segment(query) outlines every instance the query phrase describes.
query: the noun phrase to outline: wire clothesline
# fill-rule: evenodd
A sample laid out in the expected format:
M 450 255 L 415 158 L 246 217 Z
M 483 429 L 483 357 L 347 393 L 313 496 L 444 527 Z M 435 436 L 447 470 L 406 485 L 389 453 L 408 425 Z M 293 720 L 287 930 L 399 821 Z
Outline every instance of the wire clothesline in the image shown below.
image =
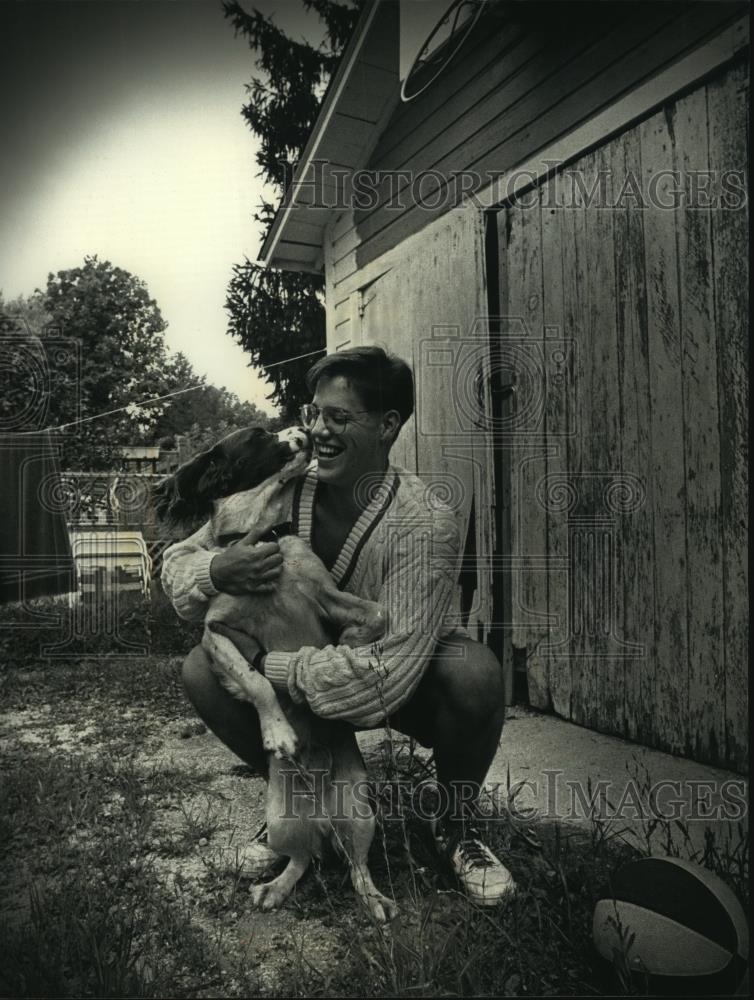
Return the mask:
M 206 388 L 207 384 L 203 382 L 195 385 L 174 391 L 165 395 L 134 403 L 130 402 L 124 406 L 74 421 L 51 427 L 46 428 L 42 431 L 34 431 L 20 432 L 24 434 L 37 434 L 58 431 L 120 413 L 135 407 L 145 406 L 168 399 L 175 396 L 202 388 Z M 259 367 L 267 369 L 325 352 L 326 348 L 322 348 L 265 365 Z

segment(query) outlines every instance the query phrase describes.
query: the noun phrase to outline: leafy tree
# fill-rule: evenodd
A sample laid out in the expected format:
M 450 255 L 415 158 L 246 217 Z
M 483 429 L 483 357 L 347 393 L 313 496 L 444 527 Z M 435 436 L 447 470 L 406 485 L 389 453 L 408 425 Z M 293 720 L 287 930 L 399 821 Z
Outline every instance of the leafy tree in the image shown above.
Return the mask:
M 177 393 L 163 403 L 163 409 L 154 426 L 152 436 L 156 443 L 164 439 L 173 447 L 172 442 L 176 435 L 185 433 L 195 420 L 194 414 L 198 399 L 204 388 L 192 389 L 193 386 L 204 386 L 206 379 L 195 372 L 189 360 L 182 351 L 169 356 L 165 363 L 164 374 L 166 385 L 165 393 Z
M 164 395 L 168 390 L 165 375 L 167 352 L 164 341 L 165 323 L 155 300 L 151 298 L 143 281 L 127 271 L 94 256 L 85 258 L 83 266 L 49 275 L 42 303 L 52 318 L 56 334 L 79 341 L 82 361 L 75 393 L 55 394 L 56 423 L 64 424 L 84 418 L 65 432 L 64 468 L 105 469 L 117 464 L 116 457 L 122 444 L 146 441 L 165 404 L 134 405 Z M 121 411 L 96 420 L 86 420 L 113 410 Z
M 53 318 L 45 308 L 43 294 L 38 290 L 29 297 L 19 296 L 13 300 L 4 302 L 0 293 L 0 312 L 4 314 L 7 320 L 11 320 L 13 325 L 17 331 L 25 333 L 31 336 L 42 337 L 53 322 Z
M 63 468 L 92 471 L 118 468 L 122 461 L 120 450 L 123 444 L 144 443 L 174 448 L 176 435 L 185 435 L 189 454 L 199 450 L 231 431 L 251 425 L 273 428 L 277 422 L 252 404 L 240 401 L 232 392 L 206 383 L 182 352 L 168 356 L 163 337 L 165 325 L 157 307 L 138 278 L 95 258 L 87 258 L 83 267 L 49 276 L 47 291 L 5 302 L 0 294 L 0 430 L 17 431 L 50 428 L 81 420 L 63 432 L 64 447 Z M 61 339 L 65 344 L 78 339 L 80 367 L 74 364 L 75 354 L 66 365 L 56 365 L 54 354 Z M 29 401 L 40 394 L 39 372 L 48 374 L 42 378 L 45 406 L 42 422 L 36 410 L 33 425 L 18 418 L 29 411 Z M 103 413 L 126 406 L 126 411 L 101 417 Z M 178 394 L 158 402 L 152 400 L 172 393 Z M 148 406 L 133 405 L 148 400 Z
M 20 432 L 41 429 L 40 420 L 45 427 L 48 423 L 47 413 L 37 414 L 33 420 L 31 415 L 36 409 L 33 403 L 40 390 L 39 373 L 44 373 L 46 365 L 45 350 L 39 338 L 50 321 L 38 295 L 27 300 L 22 297 L 6 303 L 0 293 L 0 431 Z
M 169 358 L 166 370 L 166 381 L 174 386 L 173 391 L 200 384 L 200 388 L 174 396 L 158 419 L 152 432 L 153 440 L 173 449 L 178 435 L 186 437 L 189 451 L 193 454 L 231 431 L 252 425 L 266 427 L 271 425 L 272 419 L 252 403 L 240 401 L 237 396 L 226 389 L 206 384 L 204 377 L 197 376 L 185 355 L 179 353 Z
M 287 36 L 271 19 L 255 9 L 248 14 L 236 0 L 224 0 L 224 11 L 238 35 L 244 36 L 258 56 L 256 65 L 260 72 L 246 88 L 250 98 L 241 113 L 260 142 L 256 157 L 261 177 L 283 195 L 314 123 L 324 88 L 334 70 L 358 17 L 360 4 L 343 4 L 328 0 L 302 0 L 305 8 L 316 12 L 324 23 L 327 38 L 319 48 Z M 229 331 L 258 366 L 267 365 L 325 347 L 324 282 L 320 276 L 266 269 L 248 260 L 234 266 L 225 306 L 229 313 Z M 285 419 L 293 418 L 300 404 L 307 399 L 304 377 L 314 358 L 310 357 L 270 368 L 266 376 L 273 388 L 270 398 L 281 407 Z M 264 203 L 254 217 L 267 233 L 274 215 L 271 204 Z

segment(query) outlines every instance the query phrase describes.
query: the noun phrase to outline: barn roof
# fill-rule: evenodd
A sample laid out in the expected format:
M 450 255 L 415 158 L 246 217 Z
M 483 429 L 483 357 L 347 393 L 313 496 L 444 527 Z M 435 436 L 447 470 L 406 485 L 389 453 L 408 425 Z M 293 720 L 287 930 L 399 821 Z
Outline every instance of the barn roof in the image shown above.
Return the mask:
M 325 228 L 337 206 L 338 176 L 364 166 L 373 147 L 399 100 L 399 4 L 368 0 L 331 82 L 314 126 L 295 173 L 260 252 L 261 262 L 280 268 L 317 272 L 322 270 L 322 249 Z

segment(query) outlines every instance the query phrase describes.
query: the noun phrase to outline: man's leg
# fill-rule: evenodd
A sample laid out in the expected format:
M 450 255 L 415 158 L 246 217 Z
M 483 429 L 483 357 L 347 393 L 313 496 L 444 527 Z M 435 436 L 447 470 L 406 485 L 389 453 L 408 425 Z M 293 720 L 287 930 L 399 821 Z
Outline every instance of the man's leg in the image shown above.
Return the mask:
M 255 771 L 263 776 L 267 775 L 266 757 L 263 750 L 259 719 L 256 711 L 250 703 L 237 700 L 224 689 L 212 670 L 205 650 L 201 645 L 194 647 L 184 662 L 182 672 L 182 680 L 186 694 L 200 717 L 222 742 Z
M 449 806 L 448 817 L 451 823 L 458 822 L 466 810 L 462 807 L 476 798 L 499 745 L 505 714 L 502 668 L 494 654 L 482 643 L 461 637 L 452 639 L 454 648 L 438 650 L 409 703 L 401 709 L 396 720 L 396 727 L 434 749 L 437 777 Z
M 447 845 L 453 867 L 470 895 L 482 904 L 494 904 L 513 890 L 514 884 L 509 872 L 481 841 L 473 826 L 473 814 L 479 791 L 498 748 L 505 715 L 502 669 L 496 657 L 485 645 L 466 638 L 457 638 L 452 641 L 459 651 L 439 648 L 410 702 L 402 707 L 395 720 L 396 728 L 433 748 L 438 782 L 441 787 L 440 839 Z

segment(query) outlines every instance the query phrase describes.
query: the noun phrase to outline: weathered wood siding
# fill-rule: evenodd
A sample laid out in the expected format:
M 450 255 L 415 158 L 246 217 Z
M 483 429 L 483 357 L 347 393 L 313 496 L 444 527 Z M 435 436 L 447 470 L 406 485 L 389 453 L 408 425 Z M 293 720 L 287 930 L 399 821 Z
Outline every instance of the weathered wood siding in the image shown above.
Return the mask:
M 748 582 L 746 565 L 748 241 L 746 184 L 747 169 L 748 65 L 741 61 L 585 157 L 499 213 L 501 311 L 528 327 L 518 352 L 544 358 L 539 376 L 522 362 L 517 401 L 519 420 L 511 448 L 514 646 L 525 649 L 531 700 L 579 723 L 711 763 L 745 770 L 747 747 Z
M 461 196 L 480 189 L 490 180 L 565 133 L 741 15 L 746 4 L 713 2 L 492 4 L 452 64 L 422 96 L 395 111 L 370 158 L 368 168 L 375 172 L 354 209 L 341 213 L 332 232 L 332 277 L 334 286 L 461 202 Z

